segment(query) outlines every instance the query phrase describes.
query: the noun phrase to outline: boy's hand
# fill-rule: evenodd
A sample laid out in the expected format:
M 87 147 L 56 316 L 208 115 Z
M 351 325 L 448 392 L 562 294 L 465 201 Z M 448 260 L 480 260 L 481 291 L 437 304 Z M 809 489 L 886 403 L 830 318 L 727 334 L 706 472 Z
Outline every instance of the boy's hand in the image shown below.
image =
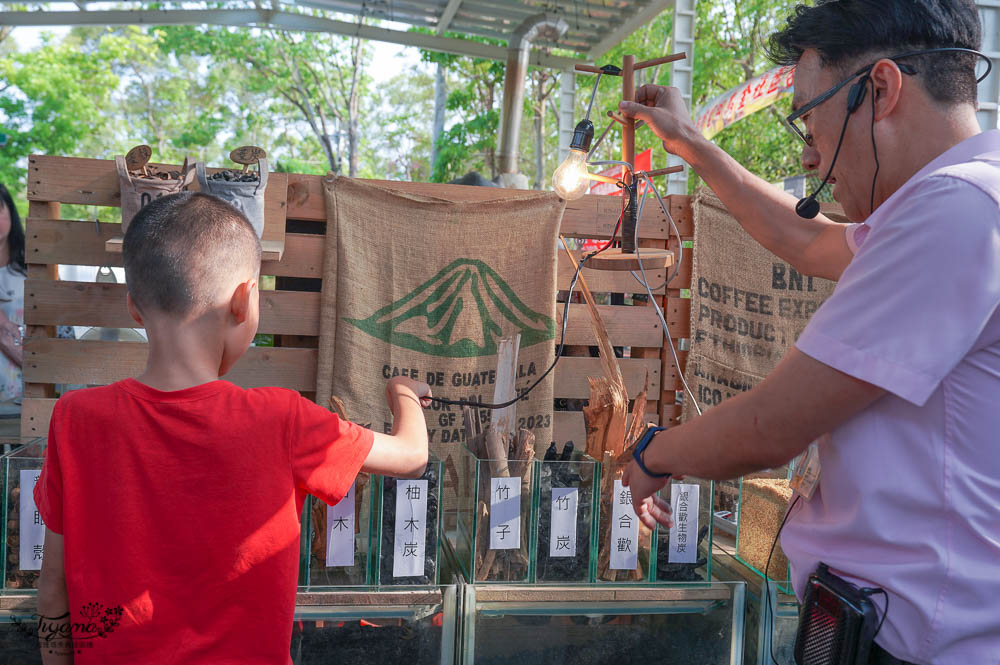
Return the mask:
M 407 377 L 397 376 L 389 380 L 386 389 L 386 397 L 391 413 L 395 416 L 397 411 L 396 407 L 398 399 L 407 397 L 413 399 L 419 403 L 421 407 L 426 408 L 430 405 L 432 394 L 430 386 L 425 383 L 416 381 Z

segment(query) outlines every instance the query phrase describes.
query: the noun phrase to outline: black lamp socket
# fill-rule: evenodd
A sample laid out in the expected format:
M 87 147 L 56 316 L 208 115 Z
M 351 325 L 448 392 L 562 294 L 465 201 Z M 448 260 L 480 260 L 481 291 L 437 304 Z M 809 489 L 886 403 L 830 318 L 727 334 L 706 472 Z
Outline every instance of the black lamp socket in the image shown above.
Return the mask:
M 570 145 L 570 149 L 589 153 L 594 135 L 594 126 L 591 121 L 586 119 L 581 121 L 576 125 Z

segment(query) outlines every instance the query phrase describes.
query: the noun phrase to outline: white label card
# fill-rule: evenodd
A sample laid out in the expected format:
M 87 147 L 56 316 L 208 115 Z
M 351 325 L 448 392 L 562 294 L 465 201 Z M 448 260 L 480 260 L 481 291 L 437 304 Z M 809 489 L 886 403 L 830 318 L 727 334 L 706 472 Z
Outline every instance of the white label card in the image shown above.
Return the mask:
M 393 577 L 412 577 L 424 575 L 427 517 L 427 499 L 428 483 L 427 479 L 415 480 L 396 479 L 396 507 L 393 570 Z
M 21 469 L 19 475 L 20 484 L 19 515 L 20 526 L 19 541 L 19 570 L 40 570 L 43 557 L 43 550 L 45 530 L 45 525 L 35 505 L 33 491 L 41 472 L 41 469 Z
M 551 523 L 549 557 L 575 557 L 576 553 L 578 505 L 579 491 L 577 487 L 561 488 L 553 487 L 551 503 Z
M 490 515 L 490 549 L 497 550 L 520 548 L 520 503 L 521 477 L 505 478 L 491 478 Z
M 699 523 L 699 494 L 700 486 L 696 484 L 690 484 L 672 483 L 671 488 L 671 507 L 674 520 L 674 526 L 670 531 L 668 559 L 669 563 L 695 563 L 697 559 Z
M 326 563 L 327 567 L 344 566 L 350 567 L 355 565 L 355 484 L 351 488 L 346 496 L 334 506 L 327 506 L 327 546 Z
M 630 488 L 623 486 L 620 479 L 615 479 L 614 484 L 614 493 L 612 499 L 612 515 L 610 568 L 616 570 L 635 570 L 638 566 L 638 547 L 639 519 L 635 513 L 633 508 Z

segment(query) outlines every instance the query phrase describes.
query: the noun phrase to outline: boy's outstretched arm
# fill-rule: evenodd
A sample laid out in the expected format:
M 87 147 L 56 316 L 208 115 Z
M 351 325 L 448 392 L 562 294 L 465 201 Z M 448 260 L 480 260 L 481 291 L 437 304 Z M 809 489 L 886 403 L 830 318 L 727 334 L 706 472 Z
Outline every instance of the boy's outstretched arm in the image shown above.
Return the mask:
M 386 398 L 394 417 L 392 433 L 387 435 L 375 432 L 373 446 L 362 468 L 363 471 L 401 478 L 416 478 L 423 474 L 428 460 L 428 439 L 423 407 L 429 405 L 431 390 L 428 385 L 399 375 L 389 381 L 386 390 Z
M 56 647 L 46 644 L 50 640 L 68 643 L 70 634 L 69 607 L 65 576 L 63 536 L 54 532 L 47 528 L 45 533 L 44 552 L 37 595 L 39 622 L 39 640 L 43 665 L 73 665 L 73 649 L 63 644 Z M 61 621 L 56 620 L 63 617 Z

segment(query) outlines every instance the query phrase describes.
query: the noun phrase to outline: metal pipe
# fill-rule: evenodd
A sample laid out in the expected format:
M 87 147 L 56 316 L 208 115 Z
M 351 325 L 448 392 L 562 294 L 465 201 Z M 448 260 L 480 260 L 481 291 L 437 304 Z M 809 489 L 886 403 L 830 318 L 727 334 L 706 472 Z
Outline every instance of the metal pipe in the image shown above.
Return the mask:
M 523 108 L 526 76 L 531 45 L 544 31 L 550 31 L 555 37 L 549 37 L 549 41 L 555 41 L 568 30 L 568 24 L 561 18 L 551 14 L 542 13 L 528 18 L 515 30 L 509 42 L 505 76 L 503 102 L 501 119 L 500 146 L 498 153 L 499 169 L 500 173 L 518 173 L 518 147 Z

